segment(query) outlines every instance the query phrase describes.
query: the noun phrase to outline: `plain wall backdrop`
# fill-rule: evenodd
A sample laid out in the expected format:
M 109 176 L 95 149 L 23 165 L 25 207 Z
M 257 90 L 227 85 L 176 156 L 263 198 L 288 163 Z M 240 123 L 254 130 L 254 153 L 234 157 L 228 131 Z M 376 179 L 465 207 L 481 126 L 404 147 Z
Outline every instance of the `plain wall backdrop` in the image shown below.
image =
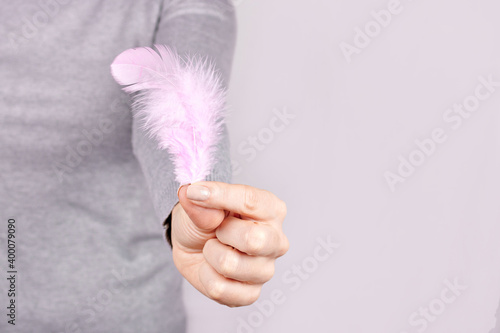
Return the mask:
M 492 0 L 448 0 L 354 1 L 240 0 L 235 2 L 238 12 L 239 32 L 230 90 L 231 115 L 229 120 L 234 168 L 233 183 L 243 183 L 270 190 L 288 203 L 288 214 L 284 227 L 291 244 L 290 252 L 277 261 L 275 277 L 265 286 L 258 303 L 245 308 L 231 309 L 211 302 L 187 284 L 185 298 L 189 314 L 189 332 L 239 332 L 440 333 L 487 333 L 493 328 L 500 297 L 500 117 L 500 38 L 499 2 Z

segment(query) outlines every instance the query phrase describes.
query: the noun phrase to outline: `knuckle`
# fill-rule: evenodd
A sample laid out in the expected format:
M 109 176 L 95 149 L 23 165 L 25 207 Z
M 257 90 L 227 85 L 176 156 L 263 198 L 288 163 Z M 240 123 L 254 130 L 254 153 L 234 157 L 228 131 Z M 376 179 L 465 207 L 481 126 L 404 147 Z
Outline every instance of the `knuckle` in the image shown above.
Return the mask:
M 288 252 L 290 245 L 288 238 L 284 235 L 282 237 L 281 248 L 280 246 L 279 256 L 282 256 Z
M 263 271 L 263 282 L 267 282 L 271 280 L 274 275 L 275 271 L 275 267 L 274 263 L 267 266 Z
M 254 253 L 259 253 L 265 248 L 268 236 L 267 235 L 266 231 L 261 228 L 260 227 L 259 229 L 257 225 L 255 225 L 251 228 L 250 228 L 246 235 L 246 242 L 249 252 Z
M 227 277 L 229 276 L 233 276 L 237 271 L 239 265 L 239 261 L 237 256 L 234 252 L 228 251 L 225 254 L 220 257 L 219 261 L 219 265 L 221 272 L 221 274 Z
M 246 300 L 245 301 L 245 305 L 250 305 L 254 303 L 259 299 L 261 292 L 262 286 L 259 286 L 252 291 L 248 293 L 248 296 Z
M 249 186 L 245 186 L 244 189 L 244 207 L 245 211 L 249 212 L 253 212 L 257 210 L 258 206 L 258 196 L 256 192 L 253 188 Z
M 215 280 L 211 280 L 206 287 L 206 289 L 208 296 L 212 299 L 217 301 L 221 300 L 222 297 L 224 293 L 225 287 L 223 282 Z
M 284 218 L 287 214 L 287 206 L 285 202 L 283 200 L 279 199 L 279 212 L 280 216 Z

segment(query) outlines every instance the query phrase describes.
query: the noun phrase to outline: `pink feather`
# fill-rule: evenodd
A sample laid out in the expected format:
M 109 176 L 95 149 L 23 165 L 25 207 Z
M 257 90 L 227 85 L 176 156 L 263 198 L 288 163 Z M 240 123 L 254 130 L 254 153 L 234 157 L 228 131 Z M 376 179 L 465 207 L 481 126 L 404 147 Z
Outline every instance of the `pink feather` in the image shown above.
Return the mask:
M 223 130 L 226 92 L 222 87 L 220 78 L 213 65 L 206 60 L 199 57 L 192 57 L 184 61 L 173 51 L 163 45 L 155 45 L 156 50 L 148 47 L 129 49 L 117 56 L 111 66 L 111 72 L 117 83 L 127 86 L 122 89 L 133 96 L 135 115 L 142 118 L 144 127 L 150 135 L 156 138 L 160 149 L 168 149 L 175 168 L 176 179 L 181 185 L 203 180 L 209 175 L 215 163 L 215 151 Z

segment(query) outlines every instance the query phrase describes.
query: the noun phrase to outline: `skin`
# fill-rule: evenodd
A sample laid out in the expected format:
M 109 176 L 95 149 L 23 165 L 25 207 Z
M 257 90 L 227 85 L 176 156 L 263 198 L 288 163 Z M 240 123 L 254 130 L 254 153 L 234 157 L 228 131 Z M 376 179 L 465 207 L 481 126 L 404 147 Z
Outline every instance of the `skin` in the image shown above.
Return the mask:
M 179 202 L 174 208 L 172 214 L 172 239 L 174 263 L 182 275 L 199 291 L 216 302 L 232 307 L 249 305 L 255 302 L 259 297 L 263 284 L 271 279 L 274 274 L 275 260 L 286 253 L 289 247 L 289 242 L 282 230 L 282 224 L 287 212 L 286 204 L 269 191 L 258 189 L 250 186 L 206 181 L 183 186 L 178 190 Z M 199 185 L 207 188 L 210 194 L 206 200 L 192 200 L 188 198 Z

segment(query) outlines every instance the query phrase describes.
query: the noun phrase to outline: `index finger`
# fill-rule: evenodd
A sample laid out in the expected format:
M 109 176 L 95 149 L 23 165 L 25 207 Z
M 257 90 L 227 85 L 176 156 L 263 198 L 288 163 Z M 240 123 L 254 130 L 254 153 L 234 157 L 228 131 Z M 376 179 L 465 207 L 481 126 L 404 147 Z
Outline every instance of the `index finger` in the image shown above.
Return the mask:
M 187 196 L 193 203 L 202 207 L 220 209 L 230 211 L 255 220 L 256 221 L 283 220 L 286 214 L 286 204 L 271 192 L 246 185 L 238 184 L 229 184 L 221 182 L 203 181 L 189 185 L 187 189 Z

